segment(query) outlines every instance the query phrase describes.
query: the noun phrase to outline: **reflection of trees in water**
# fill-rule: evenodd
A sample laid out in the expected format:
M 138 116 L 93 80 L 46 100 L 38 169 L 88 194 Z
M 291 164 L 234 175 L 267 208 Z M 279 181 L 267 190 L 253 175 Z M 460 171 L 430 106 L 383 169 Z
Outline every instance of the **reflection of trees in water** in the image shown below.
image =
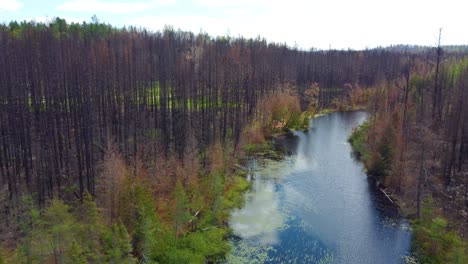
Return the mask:
M 298 136 L 293 133 L 289 133 L 279 138 L 275 139 L 274 143 L 274 147 L 279 150 L 286 154 L 288 156 L 296 155 L 297 153 L 297 147 L 299 143 L 300 139 Z
M 388 218 L 393 220 L 395 222 L 401 221 L 401 216 L 398 207 L 394 204 L 391 203 L 379 189 L 374 178 L 367 177 L 369 192 L 372 197 L 371 201 L 372 201 L 373 205 L 376 209 L 379 218 L 384 219 Z

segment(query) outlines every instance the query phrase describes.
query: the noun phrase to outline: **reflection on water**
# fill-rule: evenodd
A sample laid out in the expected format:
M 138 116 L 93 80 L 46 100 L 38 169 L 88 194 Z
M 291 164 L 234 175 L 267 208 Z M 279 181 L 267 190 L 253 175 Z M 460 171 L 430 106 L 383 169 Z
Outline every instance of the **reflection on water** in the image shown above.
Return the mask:
M 296 132 L 282 144 L 289 156 L 281 161 L 265 161 L 259 164 L 255 161 L 251 162 L 250 167 L 252 171 L 252 189 L 247 193 L 244 207 L 231 213 L 230 224 L 236 236 L 232 241 L 233 249 L 225 261 L 229 263 L 403 263 L 402 257 L 410 251 L 411 234 L 406 221 L 391 213 L 395 211 L 375 189 L 363 172 L 362 164 L 350 156 L 351 150 L 347 140 L 352 129 L 364 121 L 367 116 L 364 112 L 334 113 L 312 120 L 312 128 L 307 132 Z

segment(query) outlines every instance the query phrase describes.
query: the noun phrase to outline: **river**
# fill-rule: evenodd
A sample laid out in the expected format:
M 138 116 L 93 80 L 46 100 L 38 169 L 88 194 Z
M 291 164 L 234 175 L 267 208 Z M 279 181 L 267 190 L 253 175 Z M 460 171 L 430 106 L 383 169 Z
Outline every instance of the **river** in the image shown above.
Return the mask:
M 243 207 L 232 212 L 229 223 L 235 234 L 231 241 L 232 249 L 226 259 L 227 263 L 381 263 L 404 263 L 404 256 L 409 255 L 411 246 L 411 233 L 407 220 L 399 216 L 396 209 L 370 181 L 363 170 L 363 164 L 353 157 L 351 147 L 347 140 L 353 129 L 366 120 L 367 114 L 361 111 L 334 113 L 312 119 L 310 130 L 303 132 L 295 132 L 281 143 L 287 156 L 281 161 L 251 161 L 249 177 L 253 187 L 245 194 L 245 203 Z

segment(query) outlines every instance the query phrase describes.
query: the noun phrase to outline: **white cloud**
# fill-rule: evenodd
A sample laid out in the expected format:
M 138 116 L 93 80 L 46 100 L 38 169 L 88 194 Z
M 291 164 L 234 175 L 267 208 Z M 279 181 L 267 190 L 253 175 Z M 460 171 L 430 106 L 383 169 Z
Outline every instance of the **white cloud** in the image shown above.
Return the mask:
M 260 35 L 269 41 L 284 42 L 292 46 L 296 43 L 300 47 L 306 49 L 313 47 L 326 49 L 329 47 L 341 49 L 351 48 L 358 49 L 395 44 L 406 44 L 435 45 L 437 41 L 438 29 L 443 27 L 442 44 L 468 44 L 468 31 L 464 23 L 466 4 L 461 0 L 445 0 L 444 5 L 440 5 L 439 0 L 398 0 L 377 2 L 373 0 L 356 0 L 352 1 L 336 0 L 323 1 L 311 0 L 290 0 L 286 2 L 281 0 L 238 0 L 191 0 L 199 6 L 196 10 L 185 9 L 179 5 L 177 12 L 160 16 L 146 15 L 141 17 L 129 19 L 123 23 L 158 30 L 167 25 L 197 33 L 202 29 L 211 35 L 224 35 L 228 32 L 233 36 L 255 37 Z M 184 13 L 178 12 L 183 9 Z
M 121 13 L 125 13 L 140 12 L 160 6 L 165 5 L 173 4 L 177 1 L 173 0 L 160 0 L 142 1 L 114 2 L 109 2 L 98 0 L 72 0 L 59 5 L 56 9 L 60 11 L 85 12 L 98 12 Z
M 22 3 L 17 0 L 0 0 L 0 11 L 15 11 L 20 9 L 23 7 L 23 3 Z
M 443 36 L 447 43 L 468 43 L 468 30 L 461 30 L 464 24 L 465 12 L 467 5 L 463 0 L 446 0 L 442 6 L 437 0 L 415 0 L 411 1 L 403 0 L 384 1 L 364 0 L 345 1 L 339 0 L 320 1 L 312 0 L 288 0 L 287 4 L 274 1 L 264 7 L 268 10 L 262 14 L 264 21 L 263 25 L 267 25 L 268 29 L 261 30 L 274 40 L 285 39 L 290 44 L 295 41 L 302 47 L 307 48 L 313 46 L 323 48 L 345 48 L 349 47 L 356 48 L 375 47 L 380 45 L 401 44 L 435 45 L 439 28 L 444 27 Z M 260 28 L 264 26 L 254 25 Z
M 180 29 L 190 31 L 197 33 L 202 30 L 214 35 L 225 35 L 228 29 L 226 22 L 226 20 L 214 17 L 203 16 L 197 15 L 192 15 L 180 16 L 177 15 L 173 16 L 161 16 L 163 17 L 145 16 L 136 18 L 128 20 L 126 24 L 144 27 L 148 29 L 157 30 L 163 29 L 167 25 L 172 26 L 176 29 Z

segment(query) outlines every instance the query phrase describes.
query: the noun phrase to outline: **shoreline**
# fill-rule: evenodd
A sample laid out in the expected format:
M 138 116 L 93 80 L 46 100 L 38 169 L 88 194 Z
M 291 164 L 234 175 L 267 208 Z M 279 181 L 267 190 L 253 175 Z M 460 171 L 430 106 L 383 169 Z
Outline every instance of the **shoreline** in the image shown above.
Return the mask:
M 400 216 L 406 218 L 412 231 L 412 240 L 411 255 L 405 259 L 405 263 L 422 263 L 436 261 L 437 259 L 450 257 L 450 254 L 455 254 L 463 257 L 463 253 L 458 252 L 457 245 L 466 243 L 464 238 L 456 233 L 457 228 L 447 221 L 443 216 L 438 213 L 432 198 L 436 193 L 429 193 L 422 202 L 422 215 L 419 219 L 416 212 L 417 208 L 405 201 L 404 197 L 393 192 L 381 182 L 387 177 L 391 177 L 393 174 L 385 175 L 374 175 L 368 171 L 376 169 L 369 168 L 369 163 L 373 154 L 368 148 L 367 137 L 369 130 L 369 122 L 368 121 L 355 128 L 347 140 L 351 145 L 355 156 L 364 166 L 364 170 L 369 180 L 373 182 L 375 188 L 379 189 L 381 193 L 387 197 L 396 208 Z M 431 249 L 441 243 L 447 243 L 443 251 L 432 251 Z M 432 237 L 439 236 L 438 240 Z

